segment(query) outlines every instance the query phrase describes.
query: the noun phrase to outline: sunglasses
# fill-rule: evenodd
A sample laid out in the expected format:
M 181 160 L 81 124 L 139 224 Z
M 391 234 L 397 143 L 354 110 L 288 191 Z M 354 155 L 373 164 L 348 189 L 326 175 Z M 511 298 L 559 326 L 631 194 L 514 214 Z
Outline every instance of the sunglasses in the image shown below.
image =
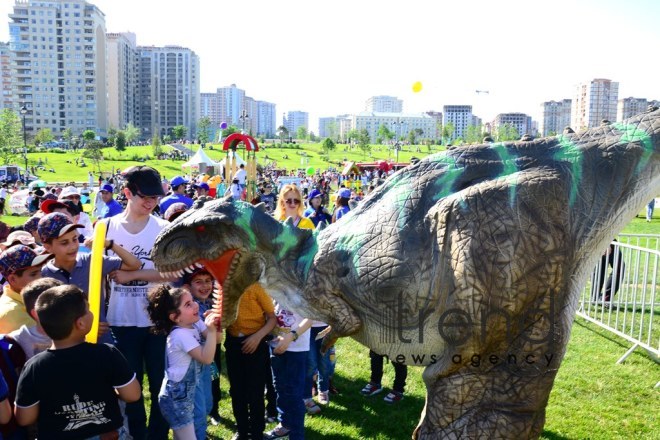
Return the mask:
M 301 201 L 298 199 L 286 199 L 285 202 L 287 204 L 295 205 L 299 205 Z

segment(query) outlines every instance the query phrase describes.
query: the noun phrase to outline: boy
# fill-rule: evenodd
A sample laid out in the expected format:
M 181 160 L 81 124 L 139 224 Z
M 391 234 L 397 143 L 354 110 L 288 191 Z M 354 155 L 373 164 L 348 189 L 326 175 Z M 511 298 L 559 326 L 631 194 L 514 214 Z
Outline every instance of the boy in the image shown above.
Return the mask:
M 51 256 L 47 254 L 37 255 L 34 250 L 24 245 L 16 245 L 0 254 L 0 274 L 7 283 L 4 287 L 4 292 L 0 299 L 0 334 L 7 333 L 18 329 L 23 325 L 32 325 L 33 321 L 27 313 L 22 299 L 19 293 L 28 283 L 41 277 L 41 266 Z
M 69 217 L 62 213 L 54 212 L 43 217 L 40 221 L 38 227 L 38 233 L 45 249 L 49 253 L 54 255 L 54 260 L 52 260 L 41 269 L 42 276 L 58 279 L 64 283 L 76 285 L 84 291 L 88 291 L 91 260 L 91 253 L 79 253 L 79 235 L 78 230 L 82 225 L 72 223 Z M 105 240 L 105 250 L 112 250 L 118 257 L 104 256 L 102 272 L 105 276 L 116 270 L 123 270 L 134 271 L 140 268 L 141 262 L 132 254 L 112 240 Z M 101 342 L 114 343 L 108 331 L 105 309 L 105 301 L 102 301 L 101 320 L 99 327 L 99 336 L 101 336 Z M 85 246 L 91 248 L 92 239 L 85 240 Z
M 53 341 L 52 348 L 37 355 L 28 361 L 19 379 L 16 401 L 15 415 L 20 426 L 38 422 L 39 439 L 77 439 L 98 436 L 117 439 L 127 438 L 117 398 L 130 402 L 138 400 L 141 393 L 139 384 L 125 359 L 118 350 L 108 344 L 91 344 L 84 341 L 86 335 L 91 329 L 93 317 L 82 290 L 71 284 L 48 289 L 38 297 L 35 308 L 42 328 Z
M 195 392 L 195 409 L 194 422 L 197 438 L 205 438 L 207 425 L 206 421 L 207 415 L 211 415 L 212 423 L 216 425 L 219 420 L 218 409 L 218 404 L 220 399 L 219 392 L 219 372 L 217 367 L 220 365 L 220 349 L 216 349 L 214 358 L 215 368 L 211 365 L 203 365 L 199 380 Z M 204 268 L 199 268 L 189 274 L 187 272 L 184 277 L 184 288 L 191 292 L 194 300 L 199 306 L 199 316 L 203 321 L 205 312 L 213 307 L 213 299 L 211 296 L 214 286 L 214 280 L 210 273 Z

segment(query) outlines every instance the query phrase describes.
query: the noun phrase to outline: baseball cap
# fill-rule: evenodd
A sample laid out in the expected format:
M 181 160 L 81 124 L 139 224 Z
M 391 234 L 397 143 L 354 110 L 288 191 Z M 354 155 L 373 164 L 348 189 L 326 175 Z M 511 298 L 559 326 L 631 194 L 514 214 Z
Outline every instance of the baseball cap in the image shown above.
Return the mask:
M 308 200 L 312 200 L 314 198 L 323 196 L 322 195 L 322 194 L 319 190 L 315 189 L 311 191 L 308 196 Z
M 50 213 L 54 212 L 55 209 L 62 208 L 67 208 L 67 204 L 66 206 L 63 201 L 54 200 L 49 198 L 49 199 L 44 200 L 40 205 L 40 210 L 46 214 L 50 214 Z
M 198 188 L 203 189 L 207 191 L 211 190 L 210 189 L 209 185 L 205 183 L 198 183 L 200 184 L 196 184 L 192 186 L 196 189 Z
M 146 196 L 161 196 L 165 195 L 161 182 L 161 177 L 158 171 L 148 166 L 131 166 L 122 173 L 128 188 L 132 191 L 135 190 Z
M 187 210 L 188 208 L 186 204 L 182 202 L 174 203 L 168 207 L 163 216 L 164 219 L 170 222 L 172 222 L 179 216 Z
M 99 191 L 102 192 L 108 192 L 112 193 L 113 192 L 113 188 L 112 185 L 108 184 L 104 184 L 106 185 L 102 185 Z
M 181 176 L 176 176 L 171 179 L 170 184 L 171 187 L 176 187 L 183 184 L 187 184 L 189 182 L 186 180 Z
M 24 231 L 26 231 L 30 233 L 37 230 L 38 223 L 41 218 L 41 217 L 36 215 L 31 217 L 24 223 L 23 227 Z
M 338 196 L 342 198 L 345 198 L 350 199 L 351 195 L 351 193 L 350 189 L 346 188 L 341 188 L 338 193 Z
M 68 186 L 63 189 L 59 195 L 59 199 L 64 199 L 67 197 L 75 195 L 79 196 L 80 194 L 78 190 L 75 186 Z
M 67 215 L 57 212 L 44 216 L 39 222 L 37 231 L 42 243 L 46 243 L 55 238 L 58 238 L 75 229 L 80 228 L 84 228 L 84 226 L 79 224 L 73 224 Z
M 23 245 L 17 245 L 5 250 L 0 256 L 0 274 L 5 278 L 19 270 L 41 265 L 54 255 L 48 254 L 37 254 L 34 250 L 27 246 Z
M 35 240 L 31 233 L 23 230 L 19 230 L 13 232 L 8 235 L 6 240 L 1 244 L 8 248 L 17 244 L 21 244 L 27 246 L 31 246 L 35 245 Z

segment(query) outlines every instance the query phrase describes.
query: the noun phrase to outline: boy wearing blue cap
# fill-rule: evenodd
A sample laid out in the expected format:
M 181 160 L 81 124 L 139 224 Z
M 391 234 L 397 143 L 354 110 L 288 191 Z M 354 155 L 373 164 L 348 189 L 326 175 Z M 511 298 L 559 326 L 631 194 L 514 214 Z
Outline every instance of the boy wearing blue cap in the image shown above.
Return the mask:
M 100 187 L 100 192 L 101 198 L 104 204 L 104 206 L 100 209 L 99 218 L 109 218 L 119 214 L 123 212 L 123 206 L 113 198 L 113 189 L 112 185 L 106 184 Z
M 171 204 L 179 202 L 185 203 L 188 208 L 192 207 L 193 200 L 185 195 L 186 187 L 189 181 L 180 176 L 175 176 L 170 182 L 172 194 L 162 199 L 159 205 L 160 211 L 162 213 L 166 212 L 166 211 Z

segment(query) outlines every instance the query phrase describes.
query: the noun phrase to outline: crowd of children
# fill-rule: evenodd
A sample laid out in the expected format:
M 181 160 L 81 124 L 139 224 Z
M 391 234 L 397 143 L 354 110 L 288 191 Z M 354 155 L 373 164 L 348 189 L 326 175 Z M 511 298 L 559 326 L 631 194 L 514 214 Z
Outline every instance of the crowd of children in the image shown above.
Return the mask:
M 0 408 L 0 439 L 166 439 L 169 428 L 176 439 L 206 439 L 207 423 L 219 424 L 221 334 L 213 304 L 214 279 L 203 266 L 179 279 L 165 279 L 154 269 L 149 254 L 158 232 L 190 206 L 174 200 L 163 212 L 164 220 L 153 214 L 165 193 L 158 171 L 142 165 L 126 170 L 121 193 L 126 201 L 125 211 L 103 219 L 109 229 L 104 244 L 102 297 L 97 345 L 84 341 L 92 326 L 92 317 L 87 300 L 91 254 L 80 250 L 92 247 L 92 236 L 79 221 L 79 212 L 66 204 L 80 203 L 74 199 L 44 200 L 40 210 L 25 223 L 23 230 L 14 231 L 1 243 L 0 270 L 4 285 L 0 301 Z M 236 432 L 233 439 L 304 439 L 304 415 L 321 412 L 321 406 L 329 404 L 334 368 L 334 347 L 322 355 L 316 336 L 328 326 L 275 304 L 259 283 L 247 287 L 240 300 L 236 321 L 227 328 L 224 338 L 225 359 Z M 263 201 L 271 205 L 273 216 L 282 222 L 290 216 L 297 227 L 312 229 L 321 222 L 336 222 L 350 211 L 351 191 L 343 187 L 338 194 L 338 207 L 332 215 L 324 206 L 324 187 L 306 188 L 307 211 L 302 191 L 295 185 L 284 185 L 277 196 L 271 192 L 273 183 L 261 184 Z M 147 422 L 141 383 L 146 372 L 152 404 Z M 385 401 L 393 403 L 402 398 L 405 378 L 397 364 L 396 397 Z M 372 385 L 381 385 L 382 361 L 379 369 L 372 355 Z M 266 433 L 266 425 L 277 418 L 278 424 Z M 173 183 L 186 186 L 190 181 L 173 179 Z M 107 184 L 100 189 L 112 194 L 113 188 Z M 76 196 L 76 190 L 68 189 L 64 196 Z M 312 388 L 318 394 L 316 403 L 312 396 Z M 114 198 L 107 196 L 102 200 L 111 203 Z

